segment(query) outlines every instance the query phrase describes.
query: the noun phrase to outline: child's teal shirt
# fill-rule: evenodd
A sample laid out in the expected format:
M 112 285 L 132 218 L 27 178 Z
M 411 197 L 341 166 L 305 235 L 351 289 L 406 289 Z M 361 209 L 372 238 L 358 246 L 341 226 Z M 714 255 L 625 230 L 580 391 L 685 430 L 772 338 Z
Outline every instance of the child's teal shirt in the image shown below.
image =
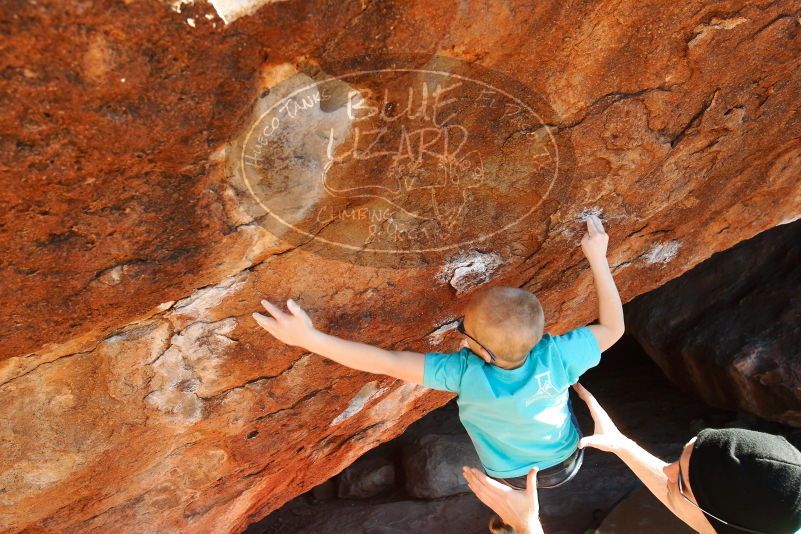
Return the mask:
M 575 452 L 580 437 L 568 405 L 569 389 L 585 371 L 599 363 L 602 351 L 588 327 L 580 327 L 561 336 L 552 336 L 546 333 L 532 349 L 521 367 L 509 371 L 488 363 L 465 348 L 455 353 L 425 353 L 424 385 L 433 389 L 450 391 L 458 394 L 459 417 L 467 431 L 488 474 L 502 479 L 526 475 L 535 466 L 544 469 L 562 462 Z

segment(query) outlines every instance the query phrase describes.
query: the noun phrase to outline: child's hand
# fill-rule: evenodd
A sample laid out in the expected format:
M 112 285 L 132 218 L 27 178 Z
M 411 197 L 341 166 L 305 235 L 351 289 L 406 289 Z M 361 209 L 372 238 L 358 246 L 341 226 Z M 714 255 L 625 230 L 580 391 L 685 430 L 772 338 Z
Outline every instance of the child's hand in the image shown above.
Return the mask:
M 291 346 L 304 346 L 316 331 L 308 315 L 290 298 L 286 305 L 291 314 L 286 314 L 267 300 L 261 300 L 262 304 L 272 317 L 268 317 L 256 312 L 252 314 L 257 323 L 279 340 Z
M 597 261 L 606 259 L 608 236 L 603 227 L 601 220 L 595 215 L 588 215 L 586 219 L 587 232 L 583 237 L 581 241 L 581 246 L 584 254 L 590 263 L 593 264 Z

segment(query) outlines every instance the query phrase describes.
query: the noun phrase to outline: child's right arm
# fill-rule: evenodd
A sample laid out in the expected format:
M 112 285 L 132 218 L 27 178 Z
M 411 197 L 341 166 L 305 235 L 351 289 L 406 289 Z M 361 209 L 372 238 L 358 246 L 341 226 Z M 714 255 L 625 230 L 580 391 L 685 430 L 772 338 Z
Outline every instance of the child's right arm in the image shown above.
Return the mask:
M 594 215 L 589 215 L 586 220 L 587 232 L 582 239 L 581 243 L 582 249 L 590 264 L 596 288 L 599 308 L 599 324 L 588 325 L 602 351 L 610 347 L 623 335 L 625 330 L 623 309 L 621 300 L 609 267 L 606 255 L 608 242 L 608 237 L 599 218 Z
M 252 314 L 257 323 L 279 340 L 293 346 L 299 346 L 351 368 L 371 373 L 388 375 L 412 383 L 422 385 L 425 363 L 425 356 L 419 353 L 406 351 L 389 351 L 363 343 L 345 340 L 319 331 L 313 325 L 308 315 L 291 299 L 286 302 L 291 314 L 286 314 L 268 301 L 262 299 L 262 304 L 272 317 L 267 317 L 258 313 Z

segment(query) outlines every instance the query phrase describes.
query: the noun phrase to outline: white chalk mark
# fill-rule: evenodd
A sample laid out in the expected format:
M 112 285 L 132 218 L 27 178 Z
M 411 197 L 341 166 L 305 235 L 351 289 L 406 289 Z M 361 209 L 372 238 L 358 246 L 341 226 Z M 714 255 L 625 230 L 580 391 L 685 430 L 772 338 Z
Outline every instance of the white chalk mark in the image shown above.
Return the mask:
M 364 385 L 353 398 L 345 410 L 332 421 L 329 426 L 337 425 L 343 421 L 352 417 L 363 409 L 371 399 L 382 395 L 390 389 L 388 387 L 378 388 L 377 382 L 371 381 Z
M 213 309 L 217 306 L 226 298 L 238 292 L 246 284 L 249 272 L 243 271 L 234 275 L 227 277 L 218 284 L 212 286 L 208 286 L 197 290 L 190 295 L 178 301 L 174 306 L 175 313 L 184 316 L 185 320 L 195 321 L 197 320 L 206 319 L 208 311 Z
M 433 346 L 438 345 L 443 341 L 445 334 L 449 331 L 453 330 L 457 326 L 458 322 L 457 320 L 452 320 L 444 324 L 429 334 L 426 338 L 428 340 L 429 344 Z
M 595 206 L 590 208 L 585 208 L 579 216 L 579 222 L 585 222 L 589 217 L 594 215 L 600 219 L 602 219 L 603 209 L 599 207 Z
M 286 0 L 209 0 L 222 20 L 227 24 L 231 23 L 238 18 L 255 13 L 261 7 L 267 4 L 280 2 Z
M 663 243 L 658 243 L 652 246 L 644 256 L 645 261 L 650 264 L 654 264 L 658 263 L 665 264 L 674 259 L 678 252 L 682 242 L 676 240 Z
M 457 292 L 458 296 L 489 281 L 494 273 L 502 263 L 502 259 L 500 255 L 494 252 L 486 253 L 474 250 L 467 253 L 462 253 L 450 259 L 446 265 L 442 267 L 436 277 L 439 282 L 449 283 Z

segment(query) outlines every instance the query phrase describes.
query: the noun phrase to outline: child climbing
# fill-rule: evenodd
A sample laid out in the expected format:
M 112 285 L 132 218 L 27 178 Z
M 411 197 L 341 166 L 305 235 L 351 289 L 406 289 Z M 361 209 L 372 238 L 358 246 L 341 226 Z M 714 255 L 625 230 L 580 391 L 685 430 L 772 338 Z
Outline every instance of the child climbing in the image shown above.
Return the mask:
M 531 292 L 511 287 L 494 287 L 481 291 L 471 299 L 456 329 L 465 336 L 460 351 L 451 353 L 392 351 L 335 337 L 317 330 L 308 315 L 292 300 L 287 301 L 288 314 L 266 300 L 261 302 L 271 317 L 256 313 L 252 315 L 262 327 L 282 342 L 311 351 L 354 369 L 388 376 L 432 388 L 456 393 L 460 416 L 487 474 L 512 487 L 525 488 L 527 472 L 537 467 L 537 487 L 542 488 L 554 487 L 569 481 L 581 466 L 583 450 L 578 448 L 580 433 L 570 406 L 568 390 L 585 371 L 599 363 L 601 354 L 623 335 L 624 327 L 622 304 L 606 258 L 608 237 L 598 216 L 590 215 L 586 220 L 586 233 L 580 242 L 593 274 L 599 305 L 598 323 L 578 328 L 557 337 L 544 332 L 544 313 L 539 301 Z

